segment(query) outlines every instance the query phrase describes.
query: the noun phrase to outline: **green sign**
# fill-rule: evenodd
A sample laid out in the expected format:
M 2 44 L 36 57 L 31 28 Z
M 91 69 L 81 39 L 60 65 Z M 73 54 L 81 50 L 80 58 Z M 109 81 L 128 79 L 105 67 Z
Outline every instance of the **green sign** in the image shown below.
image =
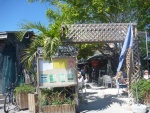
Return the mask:
M 56 81 L 56 75 L 50 74 L 49 79 L 50 77 L 50 83 L 55 83 Z
M 59 81 L 60 82 L 66 82 L 66 75 L 64 74 L 60 74 L 58 75 Z
M 43 83 L 47 83 L 48 82 L 47 79 L 48 75 L 46 74 L 41 74 L 40 77 L 40 82 Z
M 70 82 L 74 81 L 74 75 L 72 74 L 68 74 L 68 81 Z

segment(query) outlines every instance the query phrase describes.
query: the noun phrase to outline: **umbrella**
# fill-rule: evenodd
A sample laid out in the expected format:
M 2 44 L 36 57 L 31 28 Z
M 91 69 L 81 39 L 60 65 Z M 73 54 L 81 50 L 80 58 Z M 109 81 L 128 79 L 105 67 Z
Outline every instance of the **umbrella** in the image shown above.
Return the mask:
M 89 56 L 87 59 L 87 61 L 95 59 L 99 59 L 99 60 L 103 59 L 107 59 L 107 56 L 103 55 L 100 51 L 96 50 L 93 55 L 94 56 Z

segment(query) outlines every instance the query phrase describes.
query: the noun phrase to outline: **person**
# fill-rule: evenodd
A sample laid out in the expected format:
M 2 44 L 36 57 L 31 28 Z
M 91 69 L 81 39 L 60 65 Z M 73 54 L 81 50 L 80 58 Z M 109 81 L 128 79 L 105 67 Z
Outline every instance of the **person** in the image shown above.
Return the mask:
M 84 79 L 81 73 L 82 72 L 78 72 L 78 82 L 84 82 Z
M 146 70 L 145 69 L 143 78 L 146 80 L 148 80 L 150 77 L 148 70 Z
M 128 82 L 124 79 L 122 71 L 118 71 L 115 77 L 114 77 L 119 83 L 120 84 L 128 84 Z
M 84 84 L 85 82 L 86 84 L 89 80 L 89 77 L 86 73 L 85 76 Z
M 122 71 L 123 78 L 127 78 L 127 76 L 126 72 Z
M 122 71 L 118 71 L 115 77 L 114 77 L 116 81 L 116 83 L 118 86 L 116 87 L 121 88 L 119 87 L 123 88 L 127 88 L 126 89 L 122 91 L 124 92 L 128 92 L 128 87 L 127 89 L 128 85 L 128 81 L 126 81 L 123 77 L 123 75 Z
M 81 74 L 85 80 L 85 67 L 86 66 L 82 67 L 81 72 Z
M 77 73 L 78 77 L 78 90 L 82 89 L 84 84 L 84 79 L 82 75 L 81 76 L 81 72 L 79 72 Z
M 91 67 L 91 72 L 90 77 L 90 81 L 94 80 L 95 75 L 95 71 L 94 67 Z

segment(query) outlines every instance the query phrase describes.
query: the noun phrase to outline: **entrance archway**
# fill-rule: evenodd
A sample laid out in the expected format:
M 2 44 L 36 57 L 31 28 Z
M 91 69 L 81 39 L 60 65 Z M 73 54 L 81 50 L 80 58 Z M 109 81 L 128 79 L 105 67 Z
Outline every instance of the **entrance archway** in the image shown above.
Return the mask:
M 64 25 L 62 26 L 63 32 L 64 34 L 65 32 L 65 39 L 63 39 L 63 43 L 70 43 L 74 44 L 91 43 L 103 42 L 108 43 L 114 43 L 123 42 L 125 39 L 128 28 L 128 27 L 130 23 L 105 23 L 103 24 L 72 24 Z M 132 23 L 133 37 L 133 59 L 135 59 L 131 61 L 131 54 L 130 50 L 127 51 L 126 58 L 126 65 L 127 73 L 129 80 L 129 87 L 134 78 L 132 77 L 132 75 L 136 75 L 138 78 L 140 75 L 140 61 L 138 49 L 138 43 L 136 23 Z M 131 69 L 131 62 L 133 62 L 133 69 Z M 132 80 L 131 77 L 133 78 Z

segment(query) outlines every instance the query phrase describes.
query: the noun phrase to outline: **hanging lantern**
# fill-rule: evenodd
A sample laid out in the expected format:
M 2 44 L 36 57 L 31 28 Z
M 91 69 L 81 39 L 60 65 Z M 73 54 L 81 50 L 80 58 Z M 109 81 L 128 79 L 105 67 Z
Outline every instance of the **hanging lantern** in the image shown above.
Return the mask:
M 100 61 L 98 60 L 93 60 L 92 59 L 91 64 L 93 67 L 98 66 L 100 65 Z

